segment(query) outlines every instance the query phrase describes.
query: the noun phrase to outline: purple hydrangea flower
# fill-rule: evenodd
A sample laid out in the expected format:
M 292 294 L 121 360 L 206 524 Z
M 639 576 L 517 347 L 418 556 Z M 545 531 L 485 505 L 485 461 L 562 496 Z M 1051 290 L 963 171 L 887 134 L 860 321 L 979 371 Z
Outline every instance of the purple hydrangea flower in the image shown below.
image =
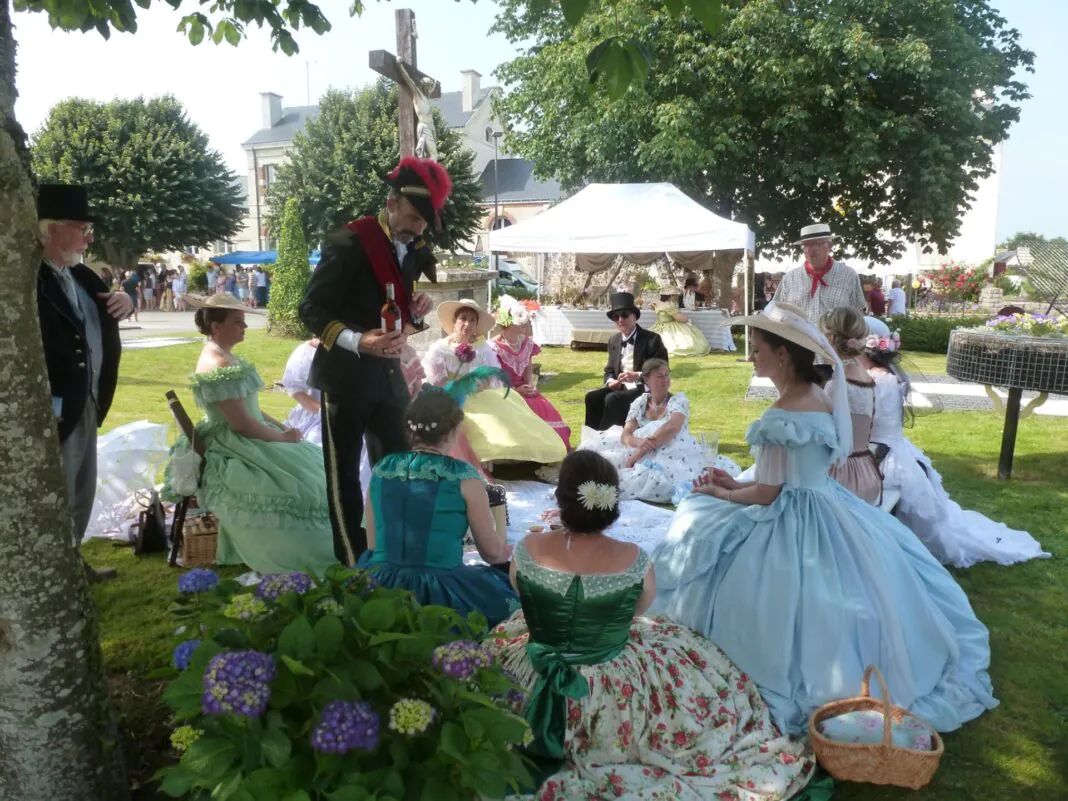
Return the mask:
M 351 750 L 374 750 L 379 743 L 381 723 L 380 718 L 369 703 L 337 700 L 328 703 L 323 710 L 320 721 L 313 731 L 311 737 L 311 744 L 314 750 L 322 753 L 337 754 L 344 754 Z
M 307 574 L 300 572 L 292 572 L 288 573 L 277 573 L 265 575 L 257 586 L 255 594 L 262 599 L 275 599 L 288 592 L 303 594 L 309 591 L 312 586 L 312 580 Z
M 477 669 L 490 666 L 492 662 L 492 656 L 476 642 L 468 640 L 459 640 L 442 645 L 436 648 L 432 655 L 433 665 L 445 675 L 455 679 L 462 680 L 469 678 Z
M 271 655 L 252 650 L 218 653 L 209 663 L 203 677 L 204 691 L 202 698 L 202 708 L 205 714 L 230 714 L 258 718 L 265 712 L 271 696 L 270 684 L 275 674 L 275 666 Z
M 370 594 L 373 590 L 379 586 L 379 582 L 374 574 L 366 570 L 362 570 L 357 574 L 349 577 L 345 584 L 346 590 L 351 591 L 359 590 L 361 597 L 365 597 Z
M 197 593 L 209 591 L 217 586 L 220 580 L 218 575 L 213 570 L 202 568 L 195 568 L 179 576 L 178 588 L 181 593 Z
M 494 694 L 494 700 L 502 700 L 514 710 L 519 710 L 525 701 L 526 695 L 524 691 L 519 689 L 510 689 L 502 694 Z M 503 673 L 508 679 L 514 683 L 519 684 L 518 679 L 514 672 L 507 668 L 504 668 Z
M 198 639 L 191 639 L 181 643 L 174 649 L 173 656 L 173 664 L 175 668 L 183 671 L 187 669 L 192 655 L 199 646 L 201 641 Z

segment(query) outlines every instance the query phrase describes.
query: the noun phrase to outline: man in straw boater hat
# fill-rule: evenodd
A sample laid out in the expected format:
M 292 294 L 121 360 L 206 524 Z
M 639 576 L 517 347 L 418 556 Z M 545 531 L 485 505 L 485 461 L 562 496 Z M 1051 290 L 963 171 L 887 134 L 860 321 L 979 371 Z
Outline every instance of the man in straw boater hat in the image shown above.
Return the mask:
M 774 300 L 798 307 L 815 323 L 823 314 L 843 305 L 863 312 L 866 307 L 866 300 L 858 274 L 844 262 L 834 260 L 831 255 L 832 245 L 832 234 L 829 224 L 818 223 L 802 227 L 800 239 L 793 244 L 802 246 L 805 256 L 805 264 L 787 271 L 775 293 Z
M 666 347 L 658 334 L 644 329 L 637 324 L 641 311 L 636 307 L 632 293 L 618 292 L 610 295 L 610 308 L 606 315 L 616 324 L 618 332 L 609 339 L 607 364 L 604 369 L 604 385 L 587 393 L 585 397 L 585 426 L 597 430 L 605 430 L 615 425 L 624 425 L 631 403 L 645 391 L 645 384 L 640 375 L 643 363 L 650 358 L 669 359 Z
M 133 300 L 124 292 L 111 292 L 95 272 L 81 262 L 84 252 L 93 241 L 94 218 L 89 212 L 88 192 L 80 185 L 44 184 L 39 187 L 37 210 L 44 253 L 37 277 L 37 306 L 55 419 L 59 435 L 61 463 L 67 486 L 75 548 L 79 545 L 87 528 L 95 498 L 97 478 L 97 428 L 104 422 L 115 393 L 121 350 L 119 323 L 133 311 Z M 97 571 L 86 565 L 85 570 L 90 582 L 115 578 L 113 569 Z
M 372 464 L 381 456 L 408 448 L 402 422 L 409 395 L 400 360 L 409 334 L 427 329 L 424 318 L 432 306 L 429 296 L 413 291 L 419 274 L 436 281 L 436 259 L 422 236 L 427 227 L 441 228 L 440 216 L 453 186 L 447 171 L 435 160 L 406 157 L 382 179 L 389 187 L 385 208 L 377 218 L 369 216 L 355 220 L 328 239 L 300 307 L 300 318 L 320 341 L 309 375 L 309 384 L 322 392 L 321 408 L 324 457 L 335 551 L 340 562 L 352 565 L 368 545 L 363 527 L 363 490 L 360 479 L 360 461 L 365 433 L 375 446 L 370 454 Z M 387 287 L 391 287 L 400 316 L 395 330 L 384 331 L 380 312 L 387 299 Z

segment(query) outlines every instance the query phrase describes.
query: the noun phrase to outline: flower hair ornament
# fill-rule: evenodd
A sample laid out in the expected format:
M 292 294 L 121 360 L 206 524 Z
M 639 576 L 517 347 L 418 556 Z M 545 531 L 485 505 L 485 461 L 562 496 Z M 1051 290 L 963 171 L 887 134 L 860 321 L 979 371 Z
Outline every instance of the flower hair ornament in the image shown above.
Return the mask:
M 584 508 L 589 511 L 599 510 L 609 511 L 615 508 L 618 503 L 619 497 L 618 488 L 612 485 L 591 481 L 587 481 L 579 485 L 577 493 L 579 501 Z
M 417 423 L 413 421 L 408 421 L 408 427 L 412 432 L 423 431 L 432 431 L 438 427 L 438 422 L 422 423 Z
M 503 294 L 499 297 L 496 324 L 503 328 L 515 325 L 526 325 L 530 320 L 531 314 L 528 307 L 510 295 Z
M 849 349 L 855 351 L 864 350 L 885 353 L 894 353 L 901 349 L 901 340 L 899 332 L 893 332 L 888 336 L 881 336 L 874 334 L 870 334 L 866 337 L 862 339 L 850 339 L 845 342 Z

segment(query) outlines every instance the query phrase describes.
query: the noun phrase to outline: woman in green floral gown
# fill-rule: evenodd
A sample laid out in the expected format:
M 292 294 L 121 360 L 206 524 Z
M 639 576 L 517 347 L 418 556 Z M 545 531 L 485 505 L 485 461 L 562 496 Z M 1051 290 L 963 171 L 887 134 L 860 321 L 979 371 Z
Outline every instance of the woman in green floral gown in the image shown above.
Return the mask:
M 232 348 L 244 339 L 246 309 L 229 295 L 215 295 L 202 300 L 187 295 L 187 301 L 199 307 L 194 318 L 199 331 L 208 337 L 190 384 L 195 401 L 205 414 L 195 431 L 206 445 L 203 474 L 196 492 L 199 505 L 219 519 L 219 533 L 216 564 L 244 564 L 262 574 L 303 570 L 318 575 L 335 562 L 322 456 L 316 446 L 302 441 L 299 430 L 286 428 L 259 410 L 258 394 L 264 385 L 253 364 L 232 354 Z M 165 471 L 164 497 L 176 501 L 182 494 L 175 489 L 175 461 L 190 449 L 187 439 L 180 437 Z
M 656 597 L 655 575 L 646 554 L 634 545 L 613 540 L 602 532 L 618 518 L 618 478 L 612 465 L 593 451 L 575 451 L 562 462 L 556 496 L 564 529 L 526 537 L 515 549 L 511 572 L 524 610 L 493 630 L 488 646 L 529 692 L 523 711 L 536 737 L 529 753 L 545 769 L 538 788 L 529 798 L 539 801 L 594 798 L 702 801 L 709 799 L 780 801 L 804 789 L 816 765 L 803 744 L 778 734 L 755 685 L 713 644 L 695 632 L 664 620 L 638 617 Z

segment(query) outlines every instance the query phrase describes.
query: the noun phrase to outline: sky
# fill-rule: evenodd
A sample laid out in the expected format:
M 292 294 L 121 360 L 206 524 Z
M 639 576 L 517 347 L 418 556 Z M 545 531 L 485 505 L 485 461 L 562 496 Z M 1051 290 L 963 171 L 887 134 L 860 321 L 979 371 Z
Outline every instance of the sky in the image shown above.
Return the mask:
M 295 34 L 302 51 L 292 58 L 271 51 L 268 34 L 250 26 L 248 39 L 238 47 L 206 43 L 194 48 L 176 28 L 181 16 L 163 2 L 139 13 L 139 32 L 135 35 L 114 33 L 107 43 L 96 32 L 68 34 L 51 30 L 44 14 L 15 13 L 19 97 L 16 104 L 16 117 L 29 133 L 38 129 L 53 104 L 70 96 L 102 100 L 169 93 L 177 97 L 233 169 L 243 174 L 247 164 L 241 143 L 261 127 L 261 91 L 282 94 L 284 106 L 312 104 L 326 89 L 367 85 L 377 76 L 367 67 L 367 52 L 376 49 L 396 50 L 394 12 L 401 6 L 415 10 L 419 38 L 417 46 L 419 68 L 441 81 L 443 91 L 459 91 L 462 70 L 475 69 L 482 74 L 482 86 L 494 85 L 492 70 L 518 53 L 501 34 L 488 34 L 498 7 L 490 0 L 410 0 L 404 3 L 369 1 L 361 18 L 348 18 L 346 0 L 328 0 L 320 4 L 334 29 L 322 38 L 307 30 Z M 1063 0 L 994 0 L 994 4 L 1021 34 L 1023 45 L 1036 53 L 1035 73 L 1023 76 L 1033 97 L 1022 105 L 1021 116 L 1004 145 L 997 237 L 1000 241 L 1023 229 L 1050 236 L 1068 236 L 1068 80 L 1068 53 L 1062 33 L 1068 29 L 1068 3 Z

